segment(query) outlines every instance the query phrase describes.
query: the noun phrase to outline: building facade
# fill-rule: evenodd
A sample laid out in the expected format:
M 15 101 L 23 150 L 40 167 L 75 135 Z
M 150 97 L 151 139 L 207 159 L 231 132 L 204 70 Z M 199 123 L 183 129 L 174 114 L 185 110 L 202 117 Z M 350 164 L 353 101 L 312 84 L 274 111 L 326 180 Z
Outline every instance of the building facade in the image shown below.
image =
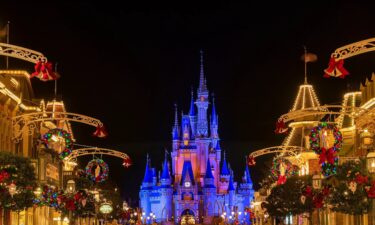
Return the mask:
M 220 141 L 218 129 L 218 116 L 216 112 L 214 99 L 210 100 L 203 68 L 203 60 L 201 54 L 200 80 L 196 98 L 192 91 L 189 113 L 181 115 L 181 123 L 179 120 L 176 106 L 174 122 L 172 130 L 172 139 L 171 164 L 166 155 L 160 175 L 152 166 L 148 157 L 142 184 L 139 191 L 140 203 L 143 213 L 142 217 L 145 223 L 169 221 L 174 221 L 175 223 L 188 224 L 203 222 L 209 222 L 204 220 L 211 220 L 215 217 L 223 216 L 231 220 L 248 221 L 248 216 L 244 208 L 249 207 L 254 194 L 253 185 L 247 165 L 244 161 L 244 174 L 240 183 L 235 182 L 233 178 L 233 172 L 226 160 L 225 155 L 220 146 Z

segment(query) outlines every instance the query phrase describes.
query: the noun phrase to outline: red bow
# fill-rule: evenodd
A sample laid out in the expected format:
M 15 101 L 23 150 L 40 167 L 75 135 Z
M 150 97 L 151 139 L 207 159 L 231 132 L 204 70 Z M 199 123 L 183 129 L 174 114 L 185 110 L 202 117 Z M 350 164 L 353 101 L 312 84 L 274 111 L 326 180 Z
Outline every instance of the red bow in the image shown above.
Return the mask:
M 132 160 L 130 158 L 126 158 L 126 160 L 125 158 L 122 165 L 127 168 L 132 165 Z
M 327 161 L 328 163 L 333 164 L 334 164 L 336 156 L 336 152 L 331 148 L 327 150 L 324 148 L 320 149 L 322 150 L 321 154 L 319 156 L 319 163 L 321 164 Z
M 286 133 L 288 129 L 285 124 L 284 120 L 283 119 L 279 119 L 276 123 L 276 127 L 274 132 L 277 134 L 279 134 Z
M 249 156 L 248 159 L 248 164 L 249 166 L 253 166 L 257 163 L 256 162 L 253 156 Z
M 324 70 L 325 74 L 324 75 L 325 78 L 329 78 L 330 76 L 344 78 L 350 73 L 344 68 L 344 61 L 345 60 L 341 59 L 337 61 L 336 60 L 334 57 L 331 57 L 328 66 L 328 68 Z
M 30 78 L 37 77 L 41 80 L 44 81 L 54 80 L 58 79 L 58 75 L 52 71 L 52 64 L 49 62 L 44 62 L 40 61 L 34 66 L 35 72 L 31 74 Z
M 286 176 L 282 176 L 280 175 L 278 179 L 277 184 L 278 185 L 284 184 L 286 181 Z
M 108 136 L 108 134 L 104 126 L 105 125 L 98 125 L 95 132 L 93 133 L 93 137 L 94 136 L 98 137 L 103 138 Z

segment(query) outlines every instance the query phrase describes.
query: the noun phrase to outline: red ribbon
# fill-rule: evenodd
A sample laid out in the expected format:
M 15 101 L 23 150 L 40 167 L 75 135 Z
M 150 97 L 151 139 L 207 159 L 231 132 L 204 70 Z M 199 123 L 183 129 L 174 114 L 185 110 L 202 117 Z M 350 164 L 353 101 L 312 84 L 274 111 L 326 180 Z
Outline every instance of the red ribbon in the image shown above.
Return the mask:
M 279 134 L 286 133 L 288 129 L 285 124 L 284 120 L 283 119 L 279 119 L 276 123 L 276 127 L 274 132 L 277 134 Z
M 132 165 L 132 160 L 130 158 L 126 158 L 126 160 L 125 158 L 122 165 L 127 168 Z
M 253 166 L 257 163 L 256 162 L 253 156 L 249 156 L 248 159 L 248 164 L 249 166 Z
M 319 163 L 321 164 L 327 161 L 328 163 L 333 164 L 334 164 L 336 156 L 336 152 L 331 148 L 327 150 L 324 148 L 321 149 L 322 151 L 319 156 Z
M 5 171 L 1 171 L 0 174 L 0 183 L 9 178 L 10 177 L 9 173 Z
M 313 204 L 315 208 L 319 208 L 318 209 L 323 207 L 323 196 L 320 194 L 319 194 L 315 196 L 313 200 Z
M 341 59 L 337 61 L 336 60 L 334 57 L 331 57 L 328 66 L 328 68 L 324 70 L 325 74 L 324 75 L 325 78 L 328 78 L 332 76 L 335 77 L 345 78 L 349 73 L 344 67 L 344 61 L 345 60 Z
M 40 61 L 34 66 L 35 72 L 31 74 L 30 78 L 37 77 L 41 80 L 44 81 L 54 80 L 58 79 L 58 78 L 57 74 L 53 72 L 52 65 L 50 62 L 44 62 Z
M 322 192 L 321 192 L 323 196 L 328 196 L 330 192 L 330 189 L 328 187 L 324 187 L 322 190 Z
M 93 133 L 93 137 L 94 136 L 98 137 L 103 138 L 108 136 L 108 134 L 104 126 L 105 125 L 98 125 L 95 132 Z

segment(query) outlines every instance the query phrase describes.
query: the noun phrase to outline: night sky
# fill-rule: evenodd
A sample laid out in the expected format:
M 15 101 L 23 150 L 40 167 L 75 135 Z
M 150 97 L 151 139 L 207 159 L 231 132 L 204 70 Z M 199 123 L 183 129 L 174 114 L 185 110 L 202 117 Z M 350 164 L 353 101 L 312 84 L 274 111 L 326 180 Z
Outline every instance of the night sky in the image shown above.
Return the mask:
M 110 134 L 108 138 L 99 140 L 90 136 L 95 128 L 73 123 L 73 128 L 77 143 L 120 150 L 130 155 L 135 164 L 129 169 L 122 168 L 120 159 L 103 157 L 110 165 L 110 177 L 116 181 L 121 188 L 124 197 L 138 198 L 138 192 L 143 176 L 146 154 L 150 154 L 153 165 L 160 168 L 165 149 L 171 149 L 171 128 L 173 124 L 174 102 L 186 113 L 189 107 L 191 87 L 197 89 L 199 77 L 199 50 L 204 49 L 205 70 L 209 91 L 215 93 L 222 149 L 226 151 L 238 182 L 244 168 L 244 156 L 254 150 L 281 144 L 283 136 L 276 136 L 273 131 L 276 119 L 291 108 L 299 86 L 303 81 L 304 64 L 300 59 L 304 45 L 318 56 L 318 61 L 308 65 L 308 82 L 313 84 L 322 104 L 340 104 L 345 91 L 358 89 L 359 84 L 375 70 L 374 53 L 368 53 L 348 59 L 345 64 L 351 75 L 344 79 L 326 79 L 322 77 L 331 53 L 340 46 L 375 36 L 375 15 L 372 7 L 353 3 L 322 3 L 310 1 L 300 5 L 277 4 L 266 2 L 249 5 L 216 3 L 207 5 L 185 1 L 183 5 L 161 4 L 159 0 L 150 5 L 143 2 L 129 4 L 125 1 L 119 5 L 111 1 L 59 3 L 29 1 L 28 5 L 2 2 L 0 6 L 0 26 L 5 25 L 6 21 L 11 21 L 10 43 L 43 52 L 51 62 L 57 62 L 61 78 L 58 82 L 58 98 L 62 98 L 68 111 L 93 116 L 104 122 Z M 54 82 L 42 82 L 34 78 L 32 82 L 36 98 L 54 99 Z M 264 157 L 251 172 L 256 184 L 267 172 L 269 157 Z M 11 68 L 24 68 L 32 72 L 33 64 L 12 59 Z M 82 167 L 88 161 L 89 157 L 82 160 Z M 0 59 L 1 68 L 4 68 L 4 59 Z

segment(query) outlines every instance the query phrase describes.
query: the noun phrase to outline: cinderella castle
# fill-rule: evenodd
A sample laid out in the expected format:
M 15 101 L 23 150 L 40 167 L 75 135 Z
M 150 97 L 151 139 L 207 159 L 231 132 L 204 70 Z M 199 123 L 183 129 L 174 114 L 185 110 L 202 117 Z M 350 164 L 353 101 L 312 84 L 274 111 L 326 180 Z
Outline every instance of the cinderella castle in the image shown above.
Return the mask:
M 218 116 L 216 112 L 214 99 L 210 102 L 203 66 L 203 57 L 201 51 L 200 80 L 196 100 L 192 92 L 189 114 L 182 116 L 180 124 L 178 119 L 177 106 L 176 109 L 174 123 L 172 131 L 171 169 L 167 156 L 165 157 L 160 175 L 152 166 L 148 157 L 143 180 L 139 195 L 143 221 L 147 223 L 172 221 L 183 224 L 208 223 L 215 217 L 221 216 L 231 220 L 249 223 L 249 215 L 245 212 L 245 208 L 250 206 L 254 194 L 253 185 L 248 167 L 244 161 L 244 174 L 240 183 L 235 182 L 233 178 L 233 172 L 226 160 L 225 155 L 221 150 L 218 129 Z M 209 108 L 211 108 L 211 116 L 207 117 Z

